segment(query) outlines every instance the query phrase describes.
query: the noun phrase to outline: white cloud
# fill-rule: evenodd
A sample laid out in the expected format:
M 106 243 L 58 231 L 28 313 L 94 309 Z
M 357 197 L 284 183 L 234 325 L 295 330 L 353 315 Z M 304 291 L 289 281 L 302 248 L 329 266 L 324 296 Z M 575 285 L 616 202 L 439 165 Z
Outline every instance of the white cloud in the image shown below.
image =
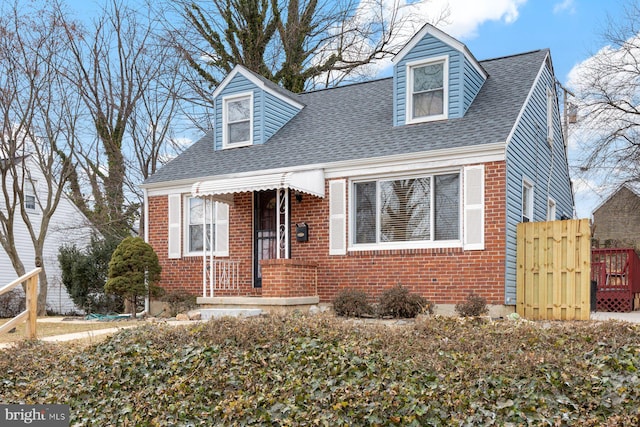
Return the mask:
M 468 39 L 476 37 L 478 28 L 480 25 L 488 21 L 501 21 L 507 24 L 515 22 L 519 15 L 519 9 L 525 4 L 527 0 L 434 0 L 420 2 L 428 11 L 431 7 L 440 8 L 448 6 L 450 14 L 446 24 L 440 25 L 441 29 L 456 38 Z
M 525 4 L 527 0 L 422 0 L 418 1 L 406 0 L 361 0 L 358 13 L 354 23 L 358 25 L 363 25 L 370 20 L 379 19 L 381 11 L 380 4 L 382 4 L 382 15 L 391 16 L 393 11 L 397 7 L 399 19 L 404 23 L 393 42 L 394 46 L 402 46 L 426 23 L 433 24 L 453 37 L 462 40 L 476 37 L 479 26 L 488 21 L 497 21 L 509 24 L 517 20 L 520 8 Z M 390 57 L 370 65 L 368 72 L 372 75 L 383 74 L 391 67 Z
M 555 4 L 553 8 L 553 14 L 557 14 L 562 12 L 575 13 L 576 10 L 574 0 L 563 0 L 563 1 Z

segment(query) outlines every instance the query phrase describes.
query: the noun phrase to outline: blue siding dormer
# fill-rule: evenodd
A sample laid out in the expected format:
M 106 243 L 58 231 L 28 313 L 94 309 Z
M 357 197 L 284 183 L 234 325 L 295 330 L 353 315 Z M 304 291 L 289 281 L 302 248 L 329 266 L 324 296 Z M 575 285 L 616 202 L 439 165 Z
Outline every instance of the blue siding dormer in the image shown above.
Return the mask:
M 486 73 L 464 45 L 427 23 L 394 58 L 394 98 L 393 123 L 397 126 L 418 122 L 456 118 L 462 117 L 469 108 L 487 77 Z M 442 88 L 437 85 L 441 78 Z M 427 111 L 422 107 L 428 105 Z
M 214 93 L 215 124 L 214 137 L 214 150 L 219 150 L 252 145 L 264 144 L 283 126 L 297 114 L 304 106 L 295 99 L 295 95 L 281 88 L 241 66 L 236 66 L 228 76 L 223 80 Z

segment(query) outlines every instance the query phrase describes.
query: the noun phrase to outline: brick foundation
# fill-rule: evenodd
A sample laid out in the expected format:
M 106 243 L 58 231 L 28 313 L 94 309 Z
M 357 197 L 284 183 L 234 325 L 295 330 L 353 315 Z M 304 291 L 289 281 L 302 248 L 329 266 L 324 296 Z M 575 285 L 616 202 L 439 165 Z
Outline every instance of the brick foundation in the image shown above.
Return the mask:
M 317 264 L 313 262 L 297 259 L 271 259 L 271 260 L 261 260 L 262 272 L 262 297 L 292 297 L 317 296 Z

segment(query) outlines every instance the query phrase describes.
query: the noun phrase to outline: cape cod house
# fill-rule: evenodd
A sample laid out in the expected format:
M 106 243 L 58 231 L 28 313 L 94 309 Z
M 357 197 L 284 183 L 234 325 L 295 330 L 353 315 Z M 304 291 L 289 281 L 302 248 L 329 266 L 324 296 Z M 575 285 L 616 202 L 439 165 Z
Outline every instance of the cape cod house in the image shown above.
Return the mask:
M 295 95 L 238 65 L 214 91 L 215 126 L 213 130 L 144 182 L 148 223 L 146 238 L 159 254 L 163 269 L 161 285 L 170 290 L 185 290 L 198 295 L 201 304 L 308 304 L 330 302 L 342 288 L 359 288 L 376 297 L 387 288 L 400 284 L 443 307 L 460 302 L 473 292 L 486 298 L 495 310 L 513 310 L 516 300 L 516 223 L 573 216 L 573 201 L 551 59 L 546 49 L 478 62 L 465 45 L 431 25 L 424 26 L 393 59 L 393 77 Z

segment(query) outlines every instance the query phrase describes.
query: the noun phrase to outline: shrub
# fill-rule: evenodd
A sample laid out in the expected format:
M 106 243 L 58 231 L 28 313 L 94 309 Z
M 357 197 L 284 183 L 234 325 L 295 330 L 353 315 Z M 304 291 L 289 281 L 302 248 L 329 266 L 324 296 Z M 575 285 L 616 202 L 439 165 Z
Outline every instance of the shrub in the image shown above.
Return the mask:
M 399 285 L 385 291 L 380 297 L 379 312 L 380 316 L 391 316 L 397 318 L 413 318 L 422 313 L 427 312 L 432 315 L 434 304 L 423 297 L 419 295 L 410 293 L 408 289 Z
M 75 305 L 88 313 L 100 313 L 104 314 L 123 311 L 123 299 L 116 295 L 106 295 L 104 289 L 108 273 L 108 265 L 112 255 L 118 243 L 113 237 L 104 239 L 92 236 L 90 243 L 86 248 L 79 248 L 74 245 L 64 245 L 59 250 L 58 259 L 61 270 L 63 283 Z
M 188 311 L 193 309 L 197 307 L 196 296 L 185 291 L 176 291 L 172 292 L 169 292 L 160 298 L 160 300 L 167 303 L 170 311 L 169 315 L 174 316 L 180 313 Z
M 487 306 L 486 299 L 478 295 L 470 294 L 464 302 L 456 304 L 455 311 L 462 317 L 477 317 L 486 314 L 489 310 Z
M 0 296 L 0 318 L 11 318 L 16 316 L 22 312 L 25 308 L 25 298 L 24 293 L 18 289 L 14 289 Z
M 363 291 L 355 289 L 351 289 L 344 289 L 338 293 L 333 302 L 333 306 L 335 313 L 341 316 L 364 317 L 373 315 L 375 310 L 371 304 L 369 303 L 367 294 Z
M 160 280 L 161 267 L 157 255 L 149 244 L 139 237 L 126 237 L 116 248 L 109 263 L 109 272 L 108 279 L 105 285 L 105 292 L 119 295 L 129 301 L 132 317 L 135 318 L 138 297 L 148 295 L 155 297 L 163 295 L 164 290 L 155 284 Z

